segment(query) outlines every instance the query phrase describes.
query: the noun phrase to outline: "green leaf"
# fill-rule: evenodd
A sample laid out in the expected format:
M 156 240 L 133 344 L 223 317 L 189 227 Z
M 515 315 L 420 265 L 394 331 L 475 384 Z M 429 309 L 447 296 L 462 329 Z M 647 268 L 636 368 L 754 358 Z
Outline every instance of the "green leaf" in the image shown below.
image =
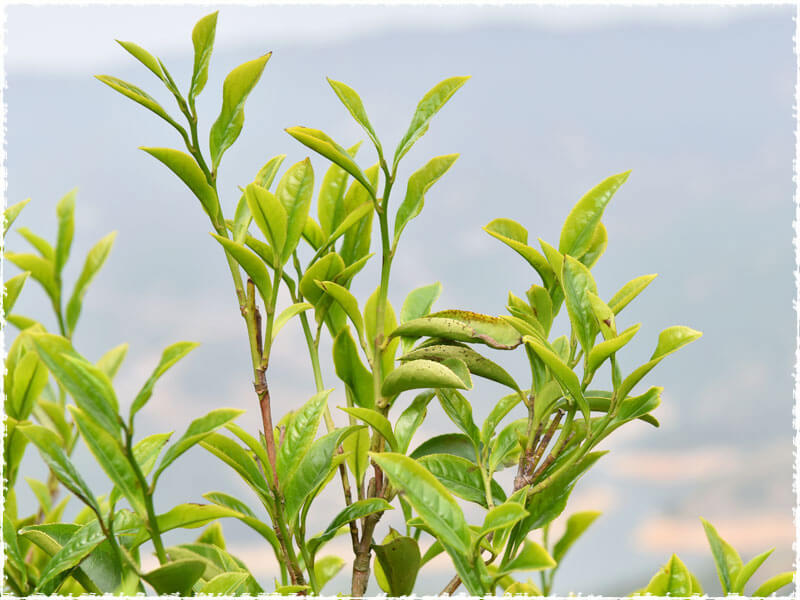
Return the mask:
M 742 561 L 738 553 L 730 544 L 720 537 L 713 525 L 704 519 L 700 518 L 702 523 L 714 558 L 717 571 L 724 595 L 734 592 L 734 584 L 743 566 Z
M 466 435 L 452 433 L 435 436 L 425 441 L 416 448 L 409 456 L 413 459 L 417 459 L 432 454 L 450 454 L 464 458 L 471 462 L 476 460 L 474 444 Z
M 634 397 L 627 396 L 620 404 L 614 419 L 623 423 L 637 418 L 642 419 L 657 425 L 657 421 L 651 417 L 651 420 L 647 419 L 649 413 L 659 406 L 660 402 L 660 396 L 663 390 L 663 387 L 651 387 L 649 390 L 640 396 Z
M 52 262 L 34 254 L 5 252 L 4 257 L 10 262 L 23 271 L 27 271 L 43 288 L 51 300 L 55 303 L 59 301 L 60 294 L 59 287 L 56 282 L 55 277 L 54 266 Z
M 701 337 L 703 333 L 684 326 L 672 326 L 662 331 L 659 335 L 658 343 L 654 352 L 649 361 L 636 369 L 624 379 L 620 387 L 617 391 L 618 397 L 625 398 L 638 382 L 658 364 L 662 359 L 690 343 Z
M 345 266 L 341 257 L 335 253 L 330 253 L 325 255 L 311 265 L 305 272 L 299 283 L 299 290 L 303 297 L 316 307 L 325 293 L 315 282 L 318 281 L 333 281 L 336 276 L 344 270 Z
M 62 484 L 85 504 L 91 507 L 96 512 L 101 511 L 93 494 L 72 463 L 62 449 L 58 436 L 50 430 L 38 425 L 18 425 L 17 429 L 38 449 L 45 463 Z
M 156 519 L 159 531 L 163 534 L 168 531 L 179 528 L 198 528 L 220 518 L 239 518 L 241 513 L 226 507 L 209 504 L 186 503 L 177 505 L 165 513 L 158 515 Z M 151 538 L 147 530 L 141 530 L 126 542 L 127 548 L 135 548 Z
M 283 484 L 289 481 L 301 461 L 311 446 L 314 439 L 331 390 L 327 390 L 316 394 L 304 404 L 291 419 L 286 429 L 284 440 L 277 452 L 277 473 L 279 481 Z
M 395 396 L 401 392 L 413 389 L 436 388 L 446 388 L 471 389 L 452 369 L 445 365 L 431 360 L 414 360 L 403 363 L 391 372 L 385 379 L 382 386 L 382 396 L 389 398 Z
M 133 422 L 133 416 L 142 408 L 143 408 L 152 395 L 154 387 L 158 379 L 168 370 L 200 344 L 192 342 L 178 342 L 167 347 L 163 352 L 159 362 L 155 369 L 135 398 L 130 410 L 130 415 L 129 420 Z
M 563 263 L 562 282 L 566 304 L 572 326 L 585 354 L 589 354 L 597 332 L 597 328 L 589 293 L 597 295 L 597 287 L 589 270 L 572 256 L 566 255 Z
M 236 511 L 236 518 L 250 527 L 257 532 L 269 542 L 275 552 L 276 556 L 279 556 L 281 551 L 279 543 L 273 529 L 266 523 L 256 517 L 252 510 L 241 501 L 229 495 L 222 492 L 208 492 L 202 496 L 219 506 Z
M 670 560 L 666 565 L 662 566 L 658 573 L 651 580 L 646 589 L 647 593 L 659 596 L 689 596 L 692 592 L 692 575 L 681 560 L 674 553 Z
M 280 154 L 270 159 L 258 172 L 253 182 L 254 183 L 266 189 L 270 188 L 274 180 L 281 165 L 286 158 L 286 154 Z
M 419 215 L 424 205 L 424 196 L 428 189 L 444 175 L 458 158 L 459 154 L 452 154 L 433 158 L 424 166 L 412 174 L 409 178 L 405 197 L 398 209 L 396 214 L 394 232 L 394 244 L 396 245 L 404 229 L 410 220 Z
M 640 329 L 641 324 L 636 324 L 622 332 L 617 336 L 599 343 L 592 348 L 588 355 L 587 362 L 587 371 L 592 374 L 601 366 L 604 361 L 628 343 Z
M 28 568 L 25 562 L 25 559 L 19 547 L 17 536 L 17 529 L 14 525 L 6 512 L 3 513 L 3 535 L 5 555 L 9 565 L 16 569 L 20 576 L 20 583 L 23 587 L 27 587 L 27 574 Z
M 552 555 L 554 560 L 560 565 L 563 558 L 569 549 L 575 542 L 602 513 L 597 511 L 585 511 L 572 514 L 568 519 L 566 525 L 566 529 L 564 533 L 554 546 Z
M 611 299 L 608 303 L 608 305 L 616 315 L 647 287 L 656 277 L 656 274 L 650 274 L 641 276 L 634 279 L 625 284 Z
M 334 339 L 332 351 L 335 370 L 337 376 L 346 385 L 352 396 L 354 402 L 357 406 L 369 409 L 374 407 L 374 392 L 372 375 L 361 362 L 355 342 L 348 327 L 344 326 Z
M 4 316 L 7 316 L 11 311 L 18 297 L 21 292 L 25 282 L 31 273 L 28 271 L 24 272 L 12 277 L 5 282 L 3 293 L 3 304 L 2 308 Z
M 365 131 L 373 143 L 379 155 L 382 155 L 382 148 L 379 140 L 370 122 L 362 101 L 358 94 L 350 87 L 343 83 L 327 78 L 328 82 L 339 99 L 351 115 Z
M 321 281 L 316 283 L 324 292 L 332 297 L 342 308 L 350 319 L 354 326 L 360 340 L 367 348 L 365 336 L 364 322 L 356 299 L 348 289 L 333 282 L 327 281 L 323 282 Z
M 357 431 L 361 427 L 353 426 L 334 430 L 312 443 L 301 459 L 297 460 L 295 468 L 290 474 L 283 487 L 285 502 L 286 517 L 289 522 L 294 523 L 300 509 L 309 498 L 313 498 L 318 489 L 331 474 L 334 453 L 345 437 Z
M 176 593 L 181 596 L 187 596 L 191 594 L 193 585 L 199 580 L 206 568 L 205 562 L 197 560 L 183 559 L 168 563 L 142 575 L 143 579 L 152 586 L 158 595 L 172 594 Z
M 381 545 L 373 545 L 376 559 L 381 569 L 388 589 L 383 590 L 393 597 L 408 596 L 413 595 L 413 590 L 421 564 L 421 556 L 418 543 L 414 538 L 403 536 L 397 536 Z
M 501 569 L 503 573 L 510 573 L 516 571 L 534 571 L 550 569 L 556 566 L 556 562 L 550 555 L 547 550 L 537 543 L 526 540 L 522 549 L 517 556 Z
M 343 237 L 340 253 L 346 265 L 352 265 L 369 253 L 371 240 L 373 212 L 369 211 L 355 225 L 348 228 Z M 373 198 L 364 186 L 356 180 L 351 185 L 344 199 L 345 213 L 350 214 L 366 202 L 373 202 Z M 374 165 L 366 170 L 364 174 L 373 189 L 377 189 L 379 173 L 378 165 Z
M 401 361 L 424 359 L 442 362 L 451 359 L 457 359 L 463 361 L 472 374 L 500 383 L 515 390 L 519 390 L 519 387 L 509 373 L 497 364 L 467 346 L 444 344 L 433 344 L 423 346 L 400 357 Z
M 120 442 L 108 433 L 88 416 L 85 412 L 74 406 L 69 406 L 68 408 L 86 443 L 100 465 L 114 484 L 130 503 L 132 508 L 142 517 L 146 518 L 146 512 L 144 500 L 144 493 L 132 467 Z
M 603 338 L 607 340 L 617 336 L 615 317 L 613 312 L 604 301 L 595 294 L 591 292 L 586 293 L 598 327 L 603 336 Z
M 236 418 L 245 412 L 244 410 L 228 408 L 219 408 L 211 411 L 204 416 L 196 419 L 191 422 L 186 431 L 178 440 L 167 449 L 153 477 L 153 482 L 156 481 L 165 468 L 190 448 L 201 441 L 212 432 Z
M 287 233 L 285 242 L 282 248 L 282 258 L 284 262 L 289 258 L 299 242 L 306 224 L 313 192 L 314 180 L 313 171 L 310 160 L 307 158 L 289 168 L 279 182 L 276 193 L 276 198 L 282 203 L 287 215 Z
M 368 192 L 371 198 L 374 198 L 376 193 L 374 185 L 369 182 L 365 173 L 361 170 L 347 151 L 322 131 L 300 126 L 286 128 L 287 133 L 309 148 L 320 154 L 346 171 L 356 179 Z
M 338 407 L 343 411 L 355 417 L 369 425 L 384 438 L 393 451 L 396 451 L 399 446 L 392 430 L 390 422 L 379 412 L 373 409 L 357 407 Z
M 68 332 L 73 332 L 81 312 L 83 299 L 89 284 L 102 267 L 110 252 L 117 235 L 115 230 L 99 240 L 90 250 L 87 255 L 81 272 L 74 286 L 73 291 L 66 308 L 66 319 Z
M 288 216 L 282 203 L 272 193 L 256 184 L 249 184 L 245 190 L 245 196 L 248 206 L 257 225 L 276 254 L 282 257 L 284 247 L 287 241 L 288 229 Z M 276 257 L 276 262 L 273 266 L 277 267 L 284 262 Z
M 394 155 L 393 166 L 393 171 L 401 159 L 411 148 L 416 141 L 426 133 L 431 119 L 453 95 L 470 77 L 455 77 L 449 78 L 439 83 L 426 93 L 417 106 L 415 113 L 407 131 L 399 143 Z
M 461 508 L 445 487 L 428 471 L 412 459 L 400 454 L 383 452 L 385 453 L 371 453 L 371 457 L 381 468 L 388 477 L 393 486 L 404 493 L 407 500 L 438 539 L 455 550 L 455 552 L 463 557 L 470 556 L 470 548 L 471 536 Z
M 529 336 L 525 336 L 524 341 L 548 367 L 554 377 L 562 388 L 565 394 L 568 394 L 578 405 L 581 409 L 588 422 L 590 409 L 588 404 L 585 399 L 581 390 L 581 386 L 577 376 L 556 354 L 544 346 L 537 340 Z
M 500 399 L 493 407 L 483 424 L 481 430 L 481 440 L 483 444 L 488 444 L 492 438 L 498 425 L 513 408 L 517 406 L 522 399 L 521 393 L 511 394 Z
M 227 596 L 234 595 L 239 589 L 242 583 L 249 577 L 248 572 L 236 572 L 220 573 L 205 583 L 198 592 L 198 594 L 213 595 L 220 595 Z
M 402 323 L 428 315 L 434 303 L 441 294 L 442 288 L 440 281 L 435 283 L 417 288 L 408 294 L 404 302 L 400 312 L 400 321 Z M 418 338 L 414 337 L 402 337 L 403 353 L 407 352 Z
M 9 415 L 20 421 L 27 419 L 31 413 L 36 402 L 48 381 L 49 374 L 46 366 L 39 358 L 35 352 L 26 352 L 17 363 L 14 369 L 12 388 L 6 392 L 11 403 L 5 407 Z
M 767 597 L 774 593 L 781 588 L 791 583 L 794 579 L 794 572 L 785 572 L 771 578 L 766 581 L 753 593 L 753 597 Z
M 55 251 L 50 243 L 43 238 L 35 234 L 27 228 L 23 227 L 19 227 L 16 231 L 32 246 L 38 251 L 43 259 L 53 262 L 55 258 Z
M 132 450 L 135 459 L 143 474 L 146 478 L 152 470 L 161 451 L 171 436 L 172 432 L 166 433 L 152 434 L 143 438 L 133 446 Z
M 116 40 L 119 45 L 121 46 L 160 79 L 166 83 L 168 80 L 165 76 L 159 62 L 151 53 L 132 42 Z
M 198 444 L 224 462 L 239 474 L 246 483 L 261 497 L 270 497 L 269 485 L 258 466 L 249 453 L 236 442 L 225 436 L 218 433 L 210 433 Z M 270 462 L 262 462 L 262 466 L 268 477 L 272 478 Z
M 413 436 L 423 421 L 427 413 L 427 407 L 434 396 L 434 392 L 424 392 L 417 395 L 411 403 L 398 418 L 395 424 L 394 433 L 398 443 L 398 452 L 402 453 L 406 453 Z
M 558 249 L 561 254 L 579 258 L 589 250 L 596 229 L 607 205 L 617 190 L 628 178 L 630 170 L 607 178 L 585 194 L 573 208 L 569 214 L 562 229 Z
M 136 86 L 132 84 L 112 76 L 104 75 L 99 75 L 95 78 L 121 94 L 143 106 L 174 126 L 179 127 L 177 123 L 172 119 L 160 104 L 148 94 Z
M 313 537 L 308 543 L 309 551 L 313 554 L 323 545 L 335 537 L 341 528 L 351 522 L 365 517 L 369 515 L 394 509 L 386 500 L 379 498 L 369 498 L 354 502 L 338 513 L 323 532 Z
M 489 471 L 494 473 L 500 466 L 508 466 L 510 462 L 517 462 L 517 455 L 520 450 L 520 439 L 528 422 L 524 419 L 520 419 L 509 423 L 497 436 L 491 448 L 489 460 Z
M 338 239 L 349 231 L 353 227 L 365 219 L 373 210 L 373 206 L 371 202 L 363 202 L 360 206 L 354 207 L 330 235 L 327 240 L 323 242 L 327 245 L 333 244 Z
M 346 460 L 349 467 L 359 485 L 363 482 L 369 464 L 368 453 L 371 442 L 368 428 L 362 428 L 357 433 L 346 438 L 343 443 L 343 449 L 346 454 Z
M 772 553 L 775 548 L 768 550 L 748 561 L 748 563 L 743 566 L 736 577 L 732 582 L 732 592 L 743 596 L 745 586 L 755 572 Z
M 544 256 L 535 249 L 528 245 L 528 231 L 521 225 L 513 220 L 501 218 L 492 221 L 483 228 L 488 233 L 514 250 L 528 262 L 539 274 L 545 286 L 550 286 L 555 277 L 553 270 Z
M 213 187 L 209 185 L 203 172 L 193 157 L 178 150 L 167 148 L 142 147 L 141 149 L 160 161 L 179 177 L 199 200 L 204 210 L 213 223 L 219 223 L 221 219 L 221 210 L 216 192 Z
M 192 39 L 194 50 L 194 62 L 191 82 L 188 95 L 189 102 L 192 104 L 194 99 L 203 89 L 207 81 L 209 63 L 214 43 L 218 12 L 216 11 L 199 20 L 193 29 L 192 34 Z
M 348 177 L 348 172 L 334 163 L 328 169 L 322 181 L 317 202 L 317 214 L 324 238 L 327 239 L 333 231 L 337 229 L 344 219 L 346 215 L 344 199 Z M 347 150 L 347 154 L 354 158 L 360 147 L 361 141 Z
M 443 389 L 437 389 L 436 394 L 442 408 L 454 424 L 466 434 L 474 443 L 477 448 L 480 443 L 480 434 L 472 416 L 472 407 L 466 398 L 461 394 L 455 390 Z
M 480 505 L 487 509 L 487 503 L 483 479 L 478 466 L 473 462 L 462 457 L 449 454 L 430 454 L 418 459 L 418 463 L 427 469 L 450 492 L 466 500 Z M 494 482 L 492 489 L 493 498 L 502 501 L 506 500 L 501 488 Z
M 502 529 L 506 529 L 528 515 L 527 511 L 520 504 L 510 501 L 494 507 L 487 512 L 482 526 L 479 533 L 480 538 L 487 535 L 491 532 Z
M 390 334 L 397 326 L 396 316 L 393 307 L 387 299 L 383 308 L 384 316 L 382 339 L 387 340 L 382 350 L 382 373 L 385 378 L 394 368 L 396 351 L 400 340 L 389 338 Z M 364 311 L 365 331 L 369 349 L 374 348 L 375 341 L 378 337 L 377 324 L 377 313 L 379 293 L 379 286 L 374 291 L 366 301 Z
M 587 250 L 579 259 L 582 264 L 591 269 L 596 263 L 605 251 L 608 243 L 608 235 L 605 227 L 601 221 L 596 227 Z
M 83 410 L 103 428 L 119 440 L 120 424 L 118 414 L 118 403 L 110 380 L 102 371 L 81 357 L 76 353 L 67 339 L 51 334 L 30 334 L 35 350 L 53 375 L 67 390 L 71 394 L 79 408 Z
M 58 277 L 68 259 L 74 235 L 74 215 L 76 190 L 73 190 L 59 200 L 56 206 L 56 211 L 58 223 L 57 242 L 56 240 L 54 267 Z
M 126 342 L 113 348 L 104 354 L 97 362 L 95 366 L 100 369 L 111 381 L 118 371 L 127 354 L 129 346 Z
M 210 140 L 209 144 L 214 172 L 219 165 L 223 154 L 237 139 L 241 131 L 244 120 L 244 107 L 246 99 L 257 83 L 272 53 L 268 53 L 258 58 L 247 62 L 237 67 L 227 75 L 223 84 L 223 98 L 220 113 L 210 130 Z
M 272 301 L 272 286 L 269 273 L 266 267 L 257 255 L 244 246 L 233 241 L 225 237 L 212 233 L 211 235 L 222 245 L 225 250 L 244 270 L 255 285 L 261 296 L 265 306 L 270 306 Z
M 3 214 L 3 239 L 5 239 L 8 231 L 24 207 L 30 200 L 30 197 L 6 208 Z
M 316 560 L 314 564 L 314 572 L 319 591 L 321 591 L 327 583 L 341 571 L 345 564 L 345 560 L 339 556 L 333 555 L 329 555 Z
M 282 311 L 276 318 L 273 324 L 272 338 L 273 342 L 280 330 L 295 316 L 314 307 L 309 302 L 300 302 L 291 305 Z

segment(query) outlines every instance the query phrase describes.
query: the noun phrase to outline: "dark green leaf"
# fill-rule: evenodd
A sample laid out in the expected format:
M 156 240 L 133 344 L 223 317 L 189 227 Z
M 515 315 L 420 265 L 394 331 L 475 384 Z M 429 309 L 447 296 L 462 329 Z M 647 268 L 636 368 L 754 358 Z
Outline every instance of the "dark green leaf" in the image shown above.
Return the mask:
M 471 462 L 476 461 L 475 448 L 473 442 L 465 434 L 451 434 L 453 433 L 435 436 L 425 441 L 416 448 L 409 456 L 413 459 L 418 459 L 424 456 L 435 454 L 449 454 L 462 457 Z
M 374 407 L 374 392 L 372 375 L 361 362 L 355 342 L 350 332 L 349 327 L 345 326 L 334 339 L 332 353 L 336 374 L 348 388 L 356 405 L 368 409 Z
M 378 512 L 383 512 L 394 508 L 385 500 L 381 498 L 369 498 L 354 502 L 338 513 L 323 532 L 313 537 L 308 544 L 309 549 L 312 554 L 316 553 L 320 547 L 335 537 L 340 529 L 352 521 L 359 519 Z
M 200 578 L 205 570 L 206 566 L 204 562 L 197 560 L 183 559 L 168 563 L 148 573 L 142 575 L 143 579 L 152 586 L 159 595 L 170 594 L 177 594 L 181 596 L 189 596 L 193 586 Z
M 465 346 L 444 344 L 434 344 L 427 346 L 423 346 L 400 357 L 400 361 L 405 361 L 421 359 L 433 360 L 439 362 L 454 358 L 463 361 L 472 374 L 503 384 L 515 390 L 519 390 L 519 387 L 508 372 L 494 362 L 483 356 L 471 348 Z
M 384 544 L 372 546 L 386 581 L 388 589 L 384 590 L 392 597 L 409 596 L 413 594 L 413 589 L 421 563 L 421 556 L 417 541 L 410 537 L 398 536 Z
M 451 454 L 430 454 L 418 459 L 418 463 L 423 466 L 431 473 L 452 493 L 468 501 L 473 502 L 487 508 L 487 502 L 484 484 L 479 467 L 473 462 Z M 493 481 L 492 490 L 492 498 L 501 502 L 505 500 L 505 495 L 497 483 Z
M 405 391 L 413 389 L 440 388 L 470 389 L 452 369 L 440 363 L 428 360 L 414 360 L 403 363 L 389 374 L 385 379 L 382 386 L 382 396 L 391 397 Z

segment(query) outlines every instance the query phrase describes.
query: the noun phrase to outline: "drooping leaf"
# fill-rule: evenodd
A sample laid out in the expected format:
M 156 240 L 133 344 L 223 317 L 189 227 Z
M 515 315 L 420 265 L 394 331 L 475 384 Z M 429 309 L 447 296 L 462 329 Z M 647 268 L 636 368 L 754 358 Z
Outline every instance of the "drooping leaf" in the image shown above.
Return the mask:
M 152 586 L 159 595 L 172 594 L 177 594 L 181 596 L 189 596 L 193 586 L 199 580 L 206 568 L 205 562 L 197 560 L 183 559 L 168 563 L 142 575 L 143 579 Z
M 212 167 L 215 171 L 220 163 L 223 154 L 237 139 L 243 126 L 245 101 L 257 83 L 272 52 L 247 62 L 237 67 L 228 74 L 223 84 L 223 94 L 222 105 L 219 115 L 210 130 L 210 140 L 209 144 L 212 161 Z
M 286 129 L 287 133 L 309 148 L 320 154 L 346 171 L 351 175 L 363 186 L 367 189 L 371 197 L 375 196 L 375 189 L 347 151 L 324 132 L 306 127 L 297 126 Z
M 224 462 L 240 475 L 245 482 L 261 497 L 270 497 L 269 486 L 259 467 L 248 452 L 241 447 L 236 441 L 218 433 L 210 433 L 198 444 Z M 271 467 L 269 462 L 261 462 L 262 466 L 267 476 L 271 478 Z
M 477 448 L 480 443 L 480 434 L 478 429 L 474 422 L 472 415 L 472 407 L 468 400 L 461 394 L 455 390 L 449 389 L 437 389 L 436 394 L 442 408 L 454 424 L 472 440 Z
M 384 578 L 388 589 L 383 590 L 393 597 L 406 596 L 411 595 L 421 566 L 421 556 L 418 543 L 414 538 L 403 536 L 396 536 L 389 540 L 385 540 L 382 544 L 373 546 L 375 556 Z
M 266 307 L 272 304 L 272 285 L 269 273 L 266 267 L 257 255 L 244 246 L 224 237 L 213 233 L 211 234 L 244 270 L 255 285 L 259 292 Z
M 424 205 L 424 196 L 428 189 L 444 175 L 458 158 L 458 153 L 435 157 L 409 177 L 405 198 L 399 206 L 396 214 L 394 230 L 394 245 L 398 242 L 403 230 L 410 221 L 421 213 Z
M 395 168 L 404 155 L 408 152 L 416 141 L 426 133 L 431 119 L 470 77 L 451 77 L 439 83 L 426 93 L 418 104 L 407 131 L 399 143 L 395 152 L 393 163 L 393 168 Z
M 488 233 L 514 250 L 521 256 L 537 271 L 546 287 L 551 285 L 555 277 L 553 270 L 545 257 L 535 249 L 528 245 L 528 231 L 520 224 L 510 219 L 500 218 L 492 221 L 483 228 Z
M 540 544 L 526 540 L 522 549 L 517 556 L 508 563 L 503 569 L 502 573 L 510 573 L 516 571 L 535 571 L 552 568 L 556 566 L 556 562 L 545 549 Z
M 31 277 L 40 284 L 47 294 L 50 299 L 55 303 L 59 300 L 59 288 L 56 282 L 53 262 L 34 254 L 5 252 L 4 257 L 21 270 L 29 272 Z
M 392 333 L 392 337 L 403 336 L 422 336 L 435 337 L 457 341 L 482 343 L 498 349 L 512 349 L 521 343 L 521 337 L 515 329 L 501 318 L 460 310 L 446 310 L 403 323 Z
M 97 79 L 121 94 L 143 106 L 174 126 L 179 126 L 158 102 L 141 89 L 132 84 L 112 76 L 104 75 L 97 75 Z
M 199 200 L 204 210 L 213 223 L 219 223 L 221 219 L 221 210 L 216 191 L 207 181 L 203 172 L 193 157 L 181 151 L 168 148 L 162 148 L 142 147 L 141 149 L 160 161 L 179 177 Z
M 373 409 L 357 407 L 340 407 L 340 409 L 369 425 L 384 438 L 393 451 L 397 451 L 398 445 L 393 432 L 390 422 L 379 412 Z
M 422 359 L 433 360 L 439 362 L 454 358 L 463 361 L 472 374 L 503 384 L 515 390 L 520 389 L 509 373 L 500 366 L 469 347 L 449 344 L 434 344 L 420 347 L 399 358 L 403 361 Z
M 409 456 L 413 459 L 419 459 L 425 456 L 433 454 L 450 454 L 464 458 L 473 463 L 476 459 L 474 443 L 466 435 L 458 433 L 451 433 L 434 436 L 425 441 L 416 448 Z

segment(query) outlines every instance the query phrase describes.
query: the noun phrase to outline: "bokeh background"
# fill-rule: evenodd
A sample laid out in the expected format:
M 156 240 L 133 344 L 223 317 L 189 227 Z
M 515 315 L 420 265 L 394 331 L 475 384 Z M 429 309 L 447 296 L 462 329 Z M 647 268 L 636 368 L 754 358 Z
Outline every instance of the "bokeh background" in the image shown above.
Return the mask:
M 673 551 L 681 556 L 713 596 L 720 592 L 698 516 L 704 516 L 748 558 L 770 547 L 776 548 L 757 580 L 791 568 L 793 560 L 792 401 L 795 330 L 792 244 L 795 69 L 793 7 L 720 7 L 288 6 L 222 7 L 208 85 L 198 101 L 203 132 L 219 111 L 222 79 L 233 67 L 270 49 L 275 52 L 247 105 L 243 135 L 225 157 L 219 181 L 224 208 L 232 212 L 241 185 L 271 156 L 285 152 L 293 163 L 308 153 L 282 130 L 296 123 L 323 129 L 346 146 L 364 137 L 327 86 L 326 75 L 357 88 L 386 147 L 394 147 L 424 91 L 448 75 L 473 75 L 406 159 L 406 174 L 434 155 L 460 151 L 461 159 L 428 195 L 424 213 L 410 224 L 397 259 L 389 297 L 397 308 L 409 290 L 438 280 L 445 286 L 438 308 L 459 307 L 500 314 L 509 289 L 520 295 L 537 278 L 523 261 L 480 229 L 501 215 L 518 220 L 536 237 L 555 242 L 568 210 L 586 190 L 611 173 L 634 170 L 605 213 L 610 245 L 595 270 L 601 296 L 608 297 L 634 275 L 661 273 L 652 286 L 623 313 L 622 324 L 645 323 L 622 360 L 628 370 L 649 356 L 661 328 L 680 323 L 705 331 L 702 339 L 659 366 L 642 384 L 665 386 L 658 431 L 640 422 L 627 426 L 606 445 L 612 452 L 578 484 L 566 512 L 595 508 L 605 513 L 565 559 L 554 590 L 622 596 L 642 586 Z M 141 433 L 182 429 L 191 419 L 219 405 L 247 408 L 242 424 L 258 428 L 245 335 L 220 248 L 210 237 L 207 219 L 183 185 L 136 146 L 178 146 L 179 140 L 164 122 L 94 80 L 92 74 L 109 73 L 140 85 L 169 107 L 172 100 L 155 79 L 112 40 L 133 40 L 162 58 L 184 88 L 191 70 L 191 27 L 211 6 L 19 6 L 6 7 L 7 202 L 33 197 L 17 223 L 52 238 L 55 231 L 54 203 L 71 188 L 79 186 L 76 237 L 65 280 L 72 282 L 89 247 L 112 228 L 120 231 L 110 259 L 88 294 L 74 343 L 90 359 L 127 340 L 131 349 L 116 382 L 123 406 L 130 402 L 166 345 L 185 338 L 203 344 L 160 382 L 141 418 Z M 249 494 L 235 474 L 198 447 L 180 459 L 163 480 L 156 503 L 160 512 L 212 490 Z M 314 392 L 298 324 L 283 332 L 270 372 L 273 399 L 282 410 L 296 407 Z M 230 551 L 240 555 L 269 590 L 276 566 L 264 544 L 237 522 L 225 522 Z M 42 290 L 29 283 L 15 310 L 54 326 Z M 437 593 L 453 573 L 444 559 L 422 571 L 418 592 Z M 479 419 L 504 392 L 485 383 L 471 395 Z M 110 484 L 82 447 L 75 456 L 99 494 Z M 419 437 L 454 429 L 438 407 L 433 407 Z M 355 282 L 356 292 L 369 295 L 379 279 L 375 259 Z M 30 451 L 22 474 L 43 477 L 37 457 Z M 513 373 L 526 379 L 522 356 L 503 356 Z M 331 514 L 324 503 L 310 529 L 323 528 Z M 192 531 L 168 534 L 169 544 L 194 538 Z M 12 231 L 6 246 L 19 251 L 26 243 Z M 313 155 L 318 182 L 328 165 Z M 347 543 L 336 541 L 335 552 L 348 557 Z M 343 392 L 337 389 L 330 404 L 344 404 Z M 34 499 L 19 491 L 21 505 Z M 362 165 L 374 158 L 363 149 Z

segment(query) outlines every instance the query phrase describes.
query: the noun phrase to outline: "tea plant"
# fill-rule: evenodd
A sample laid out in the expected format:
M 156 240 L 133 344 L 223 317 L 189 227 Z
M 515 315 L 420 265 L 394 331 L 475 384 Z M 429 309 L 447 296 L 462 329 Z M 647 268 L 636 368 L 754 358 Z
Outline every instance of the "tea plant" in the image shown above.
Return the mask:
M 218 409 L 195 421 L 157 462 L 169 434 L 134 439 L 135 414 L 150 400 L 156 380 L 194 346 L 184 342 L 169 347 L 123 418 L 107 371 L 83 358 L 71 344 L 69 320 L 57 336 L 37 325 L 23 329 L 18 341 L 42 368 L 41 380 L 52 376 L 74 402 L 68 409 L 83 439 L 114 485 L 107 495 L 97 499 L 82 481 L 51 427 L 28 423 L 21 413 L 15 425 L 39 450 L 55 478 L 87 505 L 82 524 L 33 523 L 9 515 L 5 529 L 8 586 L 17 593 L 77 590 L 130 593 L 144 590 L 143 581 L 159 593 L 259 593 L 263 590 L 240 560 L 227 553 L 218 518 L 236 518 L 256 531 L 274 553 L 281 570 L 276 593 L 318 594 L 347 563 L 341 556 L 321 554 L 335 535 L 348 535 L 353 553 L 350 594 L 364 596 L 371 574 L 389 595 L 412 594 L 418 575 L 432 558 L 446 551 L 457 573 L 443 592 L 452 594 L 462 583 L 470 594 L 552 592 L 554 574 L 570 546 L 598 515 L 582 512 L 569 518 L 565 534 L 551 546 L 548 525 L 563 512 L 576 481 L 604 455 L 596 446 L 616 429 L 636 419 L 659 426 L 651 413 L 660 403 L 661 387 L 633 396 L 635 386 L 664 358 L 701 336 L 696 330 L 676 325 L 661 332 L 649 360 L 624 372 L 620 355 L 641 326 L 617 327 L 621 312 L 656 276 L 637 276 L 605 302 L 590 272 L 608 245 L 602 214 L 629 174 L 612 175 L 586 193 L 567 216 L 557 247 L 540 240 L 541 252 L 528 243 L 528 230 L 510 219 L 495 219 L 484 230 L 520 255 L 534 270 L 537 283 L 523 282 L 524 298 L 509 292 L 505 316 L 484 315 L 459 308 L 431 312 L 442 288 L 437 282 L 409 292 L 398 314 L 388 300 L 393 263 L 408 225 L 421 213 L 428 190 L 457 162 L 458 154 L 432 157 L 401 183 L 397 169 L 467 77 L 447 78 L 423 96 L 393 154 L 387 154 L 358 94 L 346 84 L 328 79 L 332 90 L 371 142 L 375 161 L 357 161 L 361 142 L 346 148 L 319 129 L 289 127 L 290 136 L 331 163 L 316 191 L 309 157 L 281 171 L 286 154 L 272 157 L 241 191 L 232 214 L 226 216 L 217 180 L 223 157 L 242 132 L 246 102 L 270 59 L 270 53 L 236 67 L 224 80 L 221 110 L 211 126 L 207 148 L 201 144 L 196 99 L 206 85 L 218 14 L 202 18 L 193 29 L 194 62 L 187 94 L 183 94 L 163 62 L 132 42 L 119 43 L 152 73 L 176 101 L 178 118 L 140 88 L 108 75 L 97 79 L 161 117 L 176 131 L 185 148 L 142 148 L 174 173 L 200 202 L 231 275 L 237 306 L 244 322 L 261 431 L 250 433 L 232 422 L 241 409 Z M 244 501 L 218 490 L 203 494 L 210 504 L 183 504 L 156 516 L 152 500 L 160 473 L 192 445 L 199 445 L 242 476 L 260 505 L 261 516 Z M 270 395 L 270 358 L 280 330 L 295 317 L 302 327 L 316 393 L 297 410 L 284 410 L 290 400 Z M 331 336 L 333 367 L 347 403 L 334 420 L 321 370 L 321 336 Z M 321 533 L 308 531 L 309 514 L 319 511 L 318 494 L 335 478 L 344 504 Z M 467 395 L 474 376 L 494 381 L 511 392 L 499 398 L 475 398 L 494 406 L 479 428 Z M 434 397 L 457 429 L 411 445 Z M 373 231 L 379 251 L 380 276 L 372 295 L 359 301 L 350 290 L 372 255 Z M 496 361 L 499 353 L 525 352 L 531 381 L 523 385 Z M 170 529 L 211 524 L 195 543 L 166 547 L 161 536 Z M 401 508 L 406 530 L 377 534 L 384 512 Z M 160 567 L 144 573 L 138 547 L 152 540 Z M 468 524 L 461 500 L 484 508 L 481 520 Z M 515 466 L 513 488 L 504 491 L 494 475 Z M 542 587 L 516 580 L 519 573 L 540 571 Z M 563 306 L 570 326 L 562 336 L 552 330 Z M 601 368 L 610 371 L 611 390 L 592 384 Z M 39 563 L 26 559 L 23 547 L 33 544 L 42 550 Z M 292 304 L 278 307 L 279 289 L 286 289 Z M 404 194 L 394 209 L 392 191 L 404 187 Z M 6 456 L 20 456 L 24 448 L 6 448 Z M 35 387 L 26 403 L 41 403 Z M 521 407 L 525 416 L 506 422 Z

